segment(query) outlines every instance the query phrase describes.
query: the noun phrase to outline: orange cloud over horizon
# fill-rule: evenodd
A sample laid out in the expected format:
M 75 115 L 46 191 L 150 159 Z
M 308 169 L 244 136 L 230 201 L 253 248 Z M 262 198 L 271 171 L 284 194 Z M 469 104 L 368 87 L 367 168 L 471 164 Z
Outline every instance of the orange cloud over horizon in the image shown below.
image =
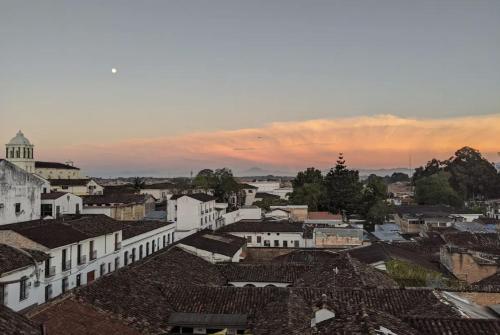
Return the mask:
M 412 119 L 389 115 L 385 115 L 271 123 L 259 128 L 193 133 L 155 138 L 131 139 L 113 143 L 91 143 L 62 148 L 56 152 L 46 152 L 52 157 L 58 156 L 71 157 L 80 165 L 90 169 L 124 167 L 129 169 L 184 170 L 227 166 L 231 167 L 248 168 L 255 166 L 295 169 L 311 166 L 326 168 L 334 164 L 339 152 L 343 152 L 348 164 L 355 167 L 384 168 L 391 167 L 408 167 L 410 154 L 415 167 L 435 157 L 443 159 L 449 157 L 458 149 L 466 145 L 478 149 L 490 160 L 496 159 L 496 155 L 500 150 L 500 114 L 442 119 Z

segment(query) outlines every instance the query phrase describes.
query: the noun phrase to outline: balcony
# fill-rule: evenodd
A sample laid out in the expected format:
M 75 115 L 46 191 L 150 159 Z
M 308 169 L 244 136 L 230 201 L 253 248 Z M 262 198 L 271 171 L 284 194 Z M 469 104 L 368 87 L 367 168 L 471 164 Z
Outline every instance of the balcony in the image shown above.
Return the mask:
M 63 271 L 67 271 L 71 269 L 71 260 L 69 260 L 62 263 L 62 269 Z
M 56 267 L 54 266 L 50 266 L 48 270 L 45 274 L 45 277 L 48 278 L 55 276 L 56 271 Z
M 96 259 L 97 257 L 97 250 L 94 250 L 90 252 L 89 257 L 91 261 Z
M 87 259 L 86 255 L 83 255 L 79 257 L 78 261 L 78 265 L 81 265 L 86 263 L 87 261 Z
M 120 250 L 122 246 L 121 242 L 116 242 L 115 245 L 115 251 L 116 251 Z

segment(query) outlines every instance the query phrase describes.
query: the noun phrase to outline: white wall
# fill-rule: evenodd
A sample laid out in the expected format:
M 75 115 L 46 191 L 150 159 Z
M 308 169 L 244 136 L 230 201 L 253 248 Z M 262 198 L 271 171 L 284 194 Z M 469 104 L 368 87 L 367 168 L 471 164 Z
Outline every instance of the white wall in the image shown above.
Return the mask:
M 227 225 L 243 220 L 258 220 L 262 218 L 262 212 L 261 208 L 257 207 L 249 207 L 247 208 L 241 208 L 232 212 L 226 213 L 222 215 L 222 217 L 224 221 L 223 225 Z
M 168 197 L 172 195 L 172 194 L 171 190 L 167 189 L 151 189 L 145 188 L 140 190 L 140 194 L 148 194 L 152 196 L 157 200 L 159 200 L 163 201 L 168 199 Z
M 82 213 L 85 214 L 102 214 L 112 217 L 112 208 L 110 207 L 90 206 L 85 206 L 83 209 Z
M 225 262 L 239 262 L 242 251 L 242 249 L 240 249 L 231 257 L 224 255 L 207 251 L 193 247 L 188 245 L 182 244 L 182 240 L 177 246 L 192 254 L 193 254 L 207 261 L 212 263 Z
M 55 218 L 57 214 L 57 205 L 60 209 L 60 214 L 76 214 L 77 205 L 81 214 L 83 211 L 83 202 L 82 198 L 71 193 L 66 193 L 68 194 L 64 195 L 57 199 L 49 199 L 41 201 L 42 204 L 48 204 L 52 205 L 52 217 Z
M 264 192 L 269 193 L 280 188 L 280 182 L 270 181 L 258 181 L 256 182 L 247 182 L 247 184 L 251 185 L 258 188 L 257 192 Z
M 204 229 L 215 229 L 215 226 L 217 215 L 215 208 L 215 200 L 209 201 L 204 203 L 188 196 L 184 196 L 174 200 L 168 200 L 167 219 L 170 221 L 175 221 L 177 224 L 177 231 L 181 233 L 189 232 L 193 232 Z M 174 209 L 176 205 L 178 209 Z
M 296 247 L 295 241 L 299 242 L 298 243 L 298 248 L 302 248 L 306 247 L 305 242 L 302 236 L 301 232 L 293 233 L 295 232 L 228 232 L 230 234 L 248 239 L 247 240 L 247 247 L 284 247 L 292 248 Z M 265 241 L 269 241 L 269 245 L 265 245 Z M 278 241 L 278 245 L 275 246 L 275 241 Z M 260 237 L 260 242 L 258 241 L 258 237 Z M 251 240 L 248 238 L 251 237 Z
M 38 219 L 40 218 L 40 209 L 41 201 L 42 181 L 38 178 L 9 162 L 4 160 L 0 162 L 0 225 Z M 20 204 L 20 211 L 16 213 L 16 203 Z
M 141 259 L 140 250 L 142 246 L 142 258 L 169 246 L 176 240 L 175 231 L 176 225 L 172 224 L 167 226 L 166 226 L 123 240 L 121 253 L 123 261 L 123 265 L 125 265 L 125 257 L 127 254 L 128 260 L 128 264 L 130 264 Z M 155 248 L 153 252 L 153 243 L 154 241 Z M 133 256 L 135 253 L 135 261 Z

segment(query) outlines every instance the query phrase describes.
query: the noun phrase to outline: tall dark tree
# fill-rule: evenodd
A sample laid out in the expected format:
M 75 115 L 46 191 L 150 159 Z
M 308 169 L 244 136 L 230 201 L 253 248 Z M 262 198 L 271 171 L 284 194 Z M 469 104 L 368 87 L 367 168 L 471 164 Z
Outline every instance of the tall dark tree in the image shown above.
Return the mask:
M 220 201 L 225 202 L 229 202 L 230 196 L 235 194 L 241 191 L 240 185 L 238 183 L 235 179 L 231 170 L 227 168 L 222 168 L 215 170 L 214 174 L 216 181 L 216 185 L 214 190 L 214 194 Z
M 338 213 L 344 211 L 348 214 L 359 213 L 360 207 L 362 185 L 359 179 L 359 172 L 356 170 L 350 170 L 346 167 L 344 158 L 342 154 L 340 154 L 335 167 L 330 170 L 325 177 L 325 184 L 327 196 L 327 206 L 329 211 L 333 213 Z
M 210 190 L 214 190 L 217 184 L 217 179 L 213 170 L 209 169 L 204 169 L 200 171 L 199 171 L 197 175 L 194 179 L 193 182 L 193 186 L 200 189 L 204 190 L 206 192 Z
M 310 167 L 303 171 L 298 172 L 297 177 L 293 180 L 292 181 L 292 185 L 294 188 L 303 186 L 305 184 L 322 184 L 323 182 L 323 176 L 320 170 L 317 169 L 313 167 Z
M 419 167 L 415 169 L 412 179 L 412 183 L 415 185 L 416 181 L 421 178 L 430 176 L 444 170 L 446 166 L 447 161 L 442 161 L 435 159 L 433 159 L 427 163 L 424 167 Z
M 430 176 L 421 178 L 417 180 L 415 188 L 415 199 L 419 204 L 426 205 L 449 205 L 455 207 L 462 207 L 463 202 L 459 195 L 451 186 L 449 182 L 449 173 L 448 173 L 442 171 Z
M 133 182 L 133 186 L 136 191 L 138 191 L 144 188 L 145 184 L 145 183 L 144 179 L 139 177 L 135 177 Z
M 370 231 L 373 230 L 374 225 L 384 223 L 389 211 L 388 205 L 386 201 L 388 192 L 386 183 L 384 178 L 372 174 L 368 178 L 365 186 L 362 192 L 361 213 L 367 221 L 366 229 Z
M 450 173 L 450 183 L 453 188 L 462 195 L 464 199 L 471 200 L 482 199 L 499 196 L 500 194 L 500 178 L 496 169 L 493 164 L 485 159 L 478 150 L 468 147 L 464 147 L 455 152 L 454 156 L 448 160 L 445 170 Z

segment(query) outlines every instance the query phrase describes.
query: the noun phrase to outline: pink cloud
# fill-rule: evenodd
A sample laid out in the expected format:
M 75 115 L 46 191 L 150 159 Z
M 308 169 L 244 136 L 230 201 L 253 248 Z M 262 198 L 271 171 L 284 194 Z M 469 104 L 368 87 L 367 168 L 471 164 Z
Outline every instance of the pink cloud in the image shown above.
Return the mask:
M 71 157 L 79 164 L 86 167 L 99 168 L 127 167 L 129 169 L 149 169 L 156 170 L 167 169 L 186 170 L 207 167 L 242 167 L 260 166 L 292 169 L 313 166 L 325 168 L 333 165 L 339 152 L 344 153 L 349 165 L 359 167 L 391 167 L 408 166 L 409 155 L 412 155 L 414 165 L 421 164 L 434 157 L 447 158 L 457 149 L 466 145 L 479 149 L 490 159 L 495 159 L 496 154 L 500 149 L 500 114 L 493 115 L 440 119 L 412 119 L 386 115 L 274 123 L 258 128 L 184 134 L 179 136 L 168 136 L 156 138 L 140 138 L 111 143 L 90 143 L 64 148 L 56 148 L 46 153 L 52 157 L 58 156 Z

